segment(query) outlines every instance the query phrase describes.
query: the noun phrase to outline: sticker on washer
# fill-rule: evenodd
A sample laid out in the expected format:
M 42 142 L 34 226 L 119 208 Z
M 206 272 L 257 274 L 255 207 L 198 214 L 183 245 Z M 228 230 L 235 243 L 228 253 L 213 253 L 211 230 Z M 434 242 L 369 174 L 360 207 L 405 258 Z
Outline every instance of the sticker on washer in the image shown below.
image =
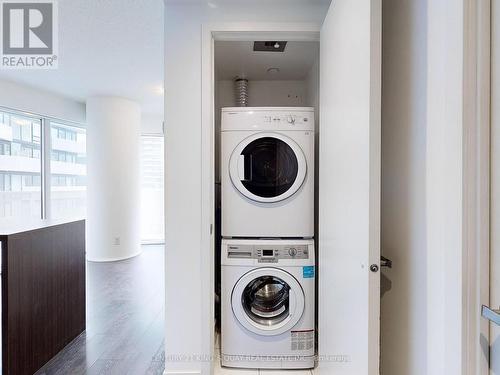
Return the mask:
M 314 278 L 315 276 L 315 267 L 313 266 L 304 266 L 303 269 L 303 278 Z
M 291 331 L 291 350 L 294 351 L 303 350 L 309 350 L 313 348 L 314 344 L 314 330 L 303 330 L 301 331 Z

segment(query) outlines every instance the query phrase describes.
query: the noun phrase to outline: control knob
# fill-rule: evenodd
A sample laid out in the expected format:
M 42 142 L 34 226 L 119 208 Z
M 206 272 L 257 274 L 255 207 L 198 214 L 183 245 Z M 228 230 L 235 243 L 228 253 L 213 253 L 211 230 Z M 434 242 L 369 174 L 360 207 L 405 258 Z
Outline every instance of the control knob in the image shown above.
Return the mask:
M 297 251 L 296 248 L 290 248 L 288 252 L 291 257 L 295 257 L 297 255 Z

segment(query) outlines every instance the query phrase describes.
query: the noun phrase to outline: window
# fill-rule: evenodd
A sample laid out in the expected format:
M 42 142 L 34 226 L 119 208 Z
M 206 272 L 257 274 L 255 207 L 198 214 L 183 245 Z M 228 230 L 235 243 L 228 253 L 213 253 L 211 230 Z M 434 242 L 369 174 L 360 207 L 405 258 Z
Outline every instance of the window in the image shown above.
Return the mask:
M 55 218 L 59 218 L 79 216 L 84 217 L 86 213 L 86 133 L 85 129 L 67 124 L 51 121 L 50 125 L 51 143 L 51 156 L 50 169 L 51 173 L 50 216 Z
M 0 218 L 40 218 L 42 214 L 42 200 L 41 177 L 42 172 L 41 153 L 41 132 L 42 118 L 0 112 Z
M 164 242 L 164 177 L 164 164 L 163 151 L 164 147 L 163 136 L 148 136 L 141 136 L 141 234 L 141 238 L 143 242 Z
M 50 119 L 39 116 L 22 114 L 14 111 L 0 109 L 0 219 L 48 218 L 80 217 L 85 215 L 86 197 L 86 134 L 84 129 L 76 125 Z M 44 151 L 41 145 L 50 143 L 51 150 Z M 50 136 L 50 142 L 43 143 L 44 135 Z M 47 160 L 42 160 L 43 154 L 48 155 Z M 45 178 L 45 187 L 42 182 Z M 41 208 L 46 206 L 47 210 Z
M 11 147 L 10 143 L 4 142 L 0 142 L 0 155 L 11 155 Z

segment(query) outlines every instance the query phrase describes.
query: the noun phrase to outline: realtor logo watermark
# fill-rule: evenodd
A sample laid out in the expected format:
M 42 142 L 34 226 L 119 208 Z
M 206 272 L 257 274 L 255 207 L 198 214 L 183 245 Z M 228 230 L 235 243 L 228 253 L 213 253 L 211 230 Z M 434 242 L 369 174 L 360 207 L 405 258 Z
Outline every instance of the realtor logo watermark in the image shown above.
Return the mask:
M 6 69 L 56 69 L 58 65 L 58 35 L 57 2 L 53 0 L 44 0 L 28 2 L 24 0 L 0 0 L 1 38 L 1 68 Z

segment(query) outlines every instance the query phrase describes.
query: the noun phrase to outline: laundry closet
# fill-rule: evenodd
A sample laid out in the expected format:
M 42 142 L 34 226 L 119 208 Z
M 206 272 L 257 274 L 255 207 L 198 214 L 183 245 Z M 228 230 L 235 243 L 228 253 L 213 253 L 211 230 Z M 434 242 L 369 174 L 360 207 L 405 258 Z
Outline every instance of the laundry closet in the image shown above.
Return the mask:
M 253 1 L 166 2 L 165 104 L 166 196 L 166 373 L 214 374 L 217 366 L 233 367 L 220 354 L 252 356 L 283 354 L 305 356 L 318 355 L 316 362 L 300 363 L 297 368 L 309 369 L 313 364 L 315 373 L 352 375 L 376 373 L 379 367 L 380 339 L 380 121 L 381 3 L 369 1 L 307 1 Z M 289 213 L 279 224 L 272 214 L 258 216 L 256 211 L 274 213 L 287 209 L 289 201 L 297 205 L 311 184 L 313 212 L 311 232 L 297 236 L 263 233 L 268 229 L 286 230 L 303 219 Z M 257 284 L 248 279 L 248 289 L 243 285 L 250 273 L 260 265 L 288 273 L 256 275 Z M 289 334 L 288 340 L 272 346 L 258 344 L 277 339 L 264 333 L 278 333 L 282 329 Z M 295 326 L 290 327 L 303 305 L 310 313 Z M 258 131 L 282 134 L 255 143 Z M 286 40 L 284 52 L 254 51 L 255 42 L 261 42 L 261 48 L 282 49 Z M 253 222 L 251 233 L 240 234 L 246 220 Z M 266 163 L 264 157 L 274 148 L 277 161 Z M 254 362 L 240 365 L 246 368 L 270 368 Z M 266 181 L 271 175 L 277 182 L 274 191 Z M 222 331 L 222 344 L 214 344 L 214 336 Z M 232 203 L 224 202 L 227 197 L 241 206 L 231 212 Z M 208 357 L 210 361 L 192 360 L 193 354 Z M 246 101 L 250 111 L 238 106 L 238 100 Z M 221 293 L 221 281 L 232 280 L 225 284 L 228 293 Z M 289 191 L 294 193 L 282 201 L 275 201 Z M 287 366 L 274 363 L 273 368 L 284 370 Z M 229 194 L 224 194 L 224 184 L 231 187 Z M 233 329 L 224 329 L 224 322 L 232 324 Z M 249 374 L 266 373 L 260 370 L 249 370 Z M 266 243 L 241 243 L 260 239 Z M 297 137 L 286 129 L 297 128 Z M 303 160 L 310 160 L 305 174 Z M 222 327 L 213 328 L 216 320 Z
M 214 276 L 216 333 L 215 356 L 221 355 L 223 366 L 235 368 L 308 369 L 313 367 L 316 352 L 317 280 L 318 249 L 317 244 L 317 192 L 319 128 L 319 41 L 259 40 L 217 40 L 214 44 L 214 110 L 215 124 L 214 145 L 215 197 Z

